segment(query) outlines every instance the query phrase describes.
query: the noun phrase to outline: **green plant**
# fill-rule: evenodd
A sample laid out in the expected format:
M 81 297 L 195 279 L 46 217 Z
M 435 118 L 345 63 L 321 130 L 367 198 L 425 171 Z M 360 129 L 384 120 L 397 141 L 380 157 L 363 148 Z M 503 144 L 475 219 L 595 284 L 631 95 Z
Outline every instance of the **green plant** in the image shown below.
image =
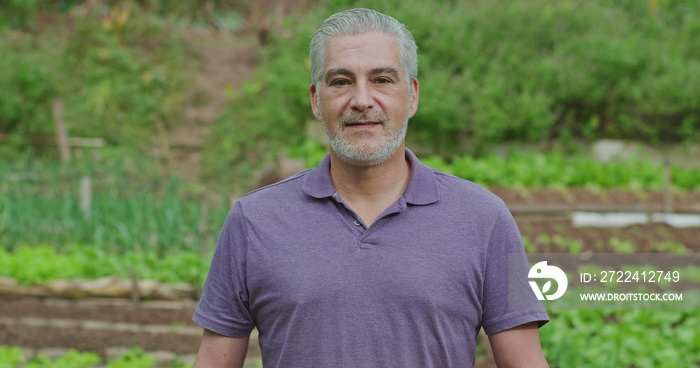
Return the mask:
M 689 266 L 682 268 L 678 268 L 678 271 L 683 275 L 683 279 L 689 281 L 697 283 L 700 283 L 700 267 L 696 266 Z
M 0 368 L 13 368 L 17 366 L 26 360 L 22 353 L 21 349 L 17 347 L 7 346 L 0 346 Z
M 43 355 L 39 355 L 31 359 L 23 358 L 20 348 L 11 346 L 0 346 L 0 368 L 17 368 L 21 367 L 32 368 L 83 368 L 92 367 L 103 363 L 101 358 L 95 352 L 81 352 L 72 349 L 62 356 L 53 359 Z M 132 347 L 114 360 L 106 363 L 108 368 L 150 368 L 155 366 L 156 360 L 154 356 L 145 352 L 140 347 Z M 178 361 L 173 361 L 171 367 L 178 368 L 187 368 L 192 366 L 192 363 L 186 363 Z
M 9 140 L 18 148 L 30 135 L 47 134 L 53 131 L 50 113 L 50 101 L 57 93 L 55 62 L 50 61 L 55 55 L 49 50 L 43 52 L 36 50 L 25 50 L 19 47 L 12 47 L 8 41 L 0 41 L 0 48 L 4 55 L 0 60 L 0 132 L 7 134 L 14 134 L 15 140 Z
M 614 237 L 609 240 L 608 245 L 614 252 L 619 253 L 635 253 L 637 248 L 633 241 L 621 239 L 617 237 Z
M 35 19 L 37 10 L 46 10 L 46 17 L 55 18 L 54 22 L 34 28 L 31 34 L 13 29 L 0 30 L 0 52 L 4 55 L 0 60 L 0 133 L 7 135 L 14 144 L 15 151 L 55 134 L 51 106 L 53 100 L 63 101 L 63 116 L 69 135 L 80 137 L 102 138 L 110 144 L 142 152 L 150 145 L 150 137 L 155 134 L 157 124 L 174 125 L 181 120 L 181 111 L 187 77 L 183 72 L 186 55 L 185 41 L 165 22 L 152 16 L 150 12 L 127 11 L 128 6 L 106 3 L 107 15 L 94 7 L 86 6 L 68 15 L 58 13 L 56 7 L 32 0 L 13 0 L 0 5 L 26 13 L 29 19 Z M 122 15 L 116 27 L 114 18 L 118 12 Z
M 629 367 L 633 366 L 642 368 L 661 367 L 689 367 L 700 363 L 700 355 L 698 351 L 700 341 L 695 330 L 700 326 L 700 314 L 696 311 L 653 311 L 649 310 L 625 311 L 576 310 L 578 311 L 549 311 L 551 322 L 540 331 L 543 350 L 551 366 L 559 368 L 576 367 Z
M 28 29 L 32 22 L 32 17 L 39 7 L 40 1 L 36 0 L 7 0 L 0 3 L 0 14 L 2 15 L 0 19 L 7 21 L 14 26 L 24 30 Z
M 173 362 L 172 364 L 172 368 L 192 368 L 194 361 L 190 361 L 192 362 Z M 262 368 L 262 366 L 259 367 Z
M 551 238 L 549 234 L 546 234 L 542 233 L 544 234 L 539 234 L 537 237 L 537 243 L 538 243 L 546 247 L 547 245 L 548 247 L 551 243 Z
M 101 360 L 97 354 L 93 352 L 81 352 L 71 349 L 64 355 L 55 359 L 52 359 L 42 355 L 37 356 L 28 363 L 27 363 L 26 368 L 83 368 L 93 366 L 101 362 Z
M 530 253 L 535 253 L 537 250 L 537 245 L 533 242 L 527 237 L 522 237 L 523 247 L 524 245 L 525 252 Z
M 568 238 L 562 236 L 558 234 L 552 235 L 552 242 L 557 246 L 568 251 L 569 252 L 575 254 L 582 252 L 583 243 L 581 240 Z
M 661 252 L 680 253 L 685 253 L 689 250 L 685 245 L 677 243 L 670 241 L 664 241 L 660 242 L 656 242 L 652 244 L 652 248 L 657 251 Z
M 102 158 L 77 160 L 69 166 L 28 155 L 20 160 L 0 164 L 0 175 L 3 179 L 0 188 L 0 243 L 9 248 L 19 244 L 48 244 L 61 245 L 74 243 L 91 244 L 99 248 L 114 250 L 128 250 L 147 249 L 162 252 L 170 250 L 197 250 L 203 244 L 213 241 L 230 206 L 226 200 L 205 202 L 197 188 L 192 189 L 177 178 L 161 177 L 161 173 L 155 162 L 144 159 L 137 159 L 124 155 L 111 157 L 107 149 Z M 91 178 L 91 201 L 89 209 L 81 209 L 81 188 L 84 177 Z M 204 226 L 199 223 L 204 215 L 213 220 Z
M 116 360 L 108 364 L 108 368 L 149 368 L 153 366 L 155 362 L 155 358 L 151 355 L 146 353 L 141 349 L 136 347 L 130 349 L 123 355 Z
M 528 196 L 526 188 L 548 187 L 559 189 L 570 187 L 581 187 L 596 190 L 603 194 L 603 189 L 622 188 L 636 191 L 649 190 L 659 190 L 663 187 L 664 169 L 663 165 L 653 163 L 648 159 L 636 159 L 625 161 L 603 163 L 583 154 L 568 155 L 555 151 L 546 153 L 511 151 L 504 155 L 489 154 L 479 157 L 465 155 L 453 157 L 447 160 L 435 155 L 422 158 L 422 162 L 441 171 L 467 179 L 488 187 L 516 187 L 524 196 Z M 672 186 L 686 190 L 696 190 L 700 184 L 700 169 L 682 168 L 685 176 L 678 180 L 673 176 Z M 672 166 L 673 171 L 677 168 Z
M 0 276 L 13 277 L 23 284 L 36 284 L 58 279 L 93 279 L 117 274 L 126 279 L 133 270 L 140 279 L 153 279 L 171 283 L 188 283 L 198 286 L 203 284 L 211 258 L 188 252 L 171 252 L 162 255 L 152 251 L 136 251 L 110 252 L 91 246 L 68 245 L 59 250 L 51 246 L 41 245 L 37 246 L 19 246 L 12 253 L 0 247 Z

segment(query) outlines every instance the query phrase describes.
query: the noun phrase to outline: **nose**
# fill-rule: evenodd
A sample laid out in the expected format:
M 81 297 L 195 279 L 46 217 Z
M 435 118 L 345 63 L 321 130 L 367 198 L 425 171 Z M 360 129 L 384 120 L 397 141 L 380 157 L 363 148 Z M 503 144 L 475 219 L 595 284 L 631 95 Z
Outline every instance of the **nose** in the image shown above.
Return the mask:
M 357 111 L 362 112 L 372 108 L 374 105 L 374 99 L 373 99 L 370 87 L 367 83 L 356 83 L 351 100 L 351 106 L 350 106 L 353 111 Z

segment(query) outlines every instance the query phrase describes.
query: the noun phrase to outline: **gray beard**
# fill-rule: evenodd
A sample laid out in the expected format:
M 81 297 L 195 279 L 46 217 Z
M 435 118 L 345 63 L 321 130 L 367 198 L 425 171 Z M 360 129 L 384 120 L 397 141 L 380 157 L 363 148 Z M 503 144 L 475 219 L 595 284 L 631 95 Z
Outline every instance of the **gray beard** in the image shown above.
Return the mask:
M 407 133 L 408 118 L 402 125 L 398 131 L 387 131 L 382 140 L 376 144 L 362 144 L 354 145 L 349 142 L 344 135 L 343 125 L 347 122 L 357 120 L 375 120 L 382 121 L 385 128 L 387 119 L 386 115 L 379 113 L 369 113 L 358 115 L 342 117 L 338 123 L 340 129 L 336 135 L 332 137 L 328 130 L 326 124 L 322 122 L 325 131 L 329 139 L 329 144 L 331 148 L 340 159 L 345 163 L 355 166 L 366 167 L 377 166 L 387 161 L 398 149 L 401 145 Z

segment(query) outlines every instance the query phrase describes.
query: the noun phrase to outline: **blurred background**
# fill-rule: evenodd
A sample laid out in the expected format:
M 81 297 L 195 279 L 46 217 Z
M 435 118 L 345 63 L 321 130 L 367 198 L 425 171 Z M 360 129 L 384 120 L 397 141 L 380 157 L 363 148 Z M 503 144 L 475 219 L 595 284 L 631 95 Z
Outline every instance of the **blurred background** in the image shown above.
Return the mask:
M 502 0 L 386 0 L 381 2 L 352 0 L 0 0 L 0 366 L 168 366 L 190 366 L 202 332 L 189 321 L 208 267 L 219 230 L 233 202 L 243 194 L 317 164 L 327 152 L 326 136 L 311 112 L 308 95 L 310 80 L 308 45 L 315 27 L 330 14 L 354 7 L 370 7 L 399 19 L 413 32 L 419 47 L 420 108 L 410 123 L 407 144 L 427 165 L 485 186 L 503 198 L 517 220 L 528 252 L 689 253 L 700 252 L 700 2 L 693 0 L 533 0 L 525 2 Z M 697 367 L 700 363 L 700 311 L 611 311 L 552 311 L 552 322 L 541 330 L 544 351 L 552 367 Z M 482 335 L 476 366 L 494 367 Z M 248 365 L 259 366 L 259 351 L 253 342 Z M 698 280 L 699 269 L 686 272 Z

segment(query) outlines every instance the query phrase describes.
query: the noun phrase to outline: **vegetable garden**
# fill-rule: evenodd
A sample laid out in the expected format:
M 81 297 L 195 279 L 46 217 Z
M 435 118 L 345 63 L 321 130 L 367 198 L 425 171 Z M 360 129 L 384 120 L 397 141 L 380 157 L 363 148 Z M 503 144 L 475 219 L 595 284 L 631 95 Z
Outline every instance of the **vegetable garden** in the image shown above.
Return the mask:
M 105 1 L 103 7 L 91 8 L 89 2 L 66 1 L 58 11 L 34 1 L 11 1 L 0 6 L 0 52 L 11 55 L 0 63 L 0 367 L 185 367 L 191 365 L 202 331 L 189 320 L 208 269 L 218 231 L 235 198 L 254 188 L 264 168 L 274 167 L 280 150 L 311 168 L 326 152 L 325 144 L 308 131 L 306 43 L 316 21 L 339 9 L 371 3 L 347 0 L 326 1 L 323 7 L 272 21 L 269 40 L 243 26 L 243 17 L 256 13 L 255 2 L 211 1 L 220 28 L 207 42 L 238 45 L 262 42 L 252 59 L 258 70 L 247 83 L 216 91 L 226 99 L 208 122 L 187 120 L 184 107 L 211 107 L 205 90 L 184 91 L 201 59 L 188 37 L 207 29 L 205 13 L 163 1 Z M 607 2 L 535 1 L 532 6 L 478 0 L 434 2 L 429 18 L 420 1 L 387 1 L 380 10 L 411 20 L 421 48 L 421 111 L 409 131 L 409 146 L 430 166 L 488 187 L 505 201 L 518 223 L 527 253 L 700 253 L 700 226 L 679 227 L 651 220 L 619 227 L 579 226 L 572 221 L 574 211 L 700 214 L 699 101 L 696 89 L 682 87 L 698 80 L 697 46 L 700 8 L 691 1 Z M 550 310 L 551 321 L 540 332 L 544 353 L 552 367 L 700 367 L 700 310 Z M 36 142 L 55 134 L 50 109 L 57 97 L 65 102 L 65 116 L 71 135 L 104 139 L 103 148 L 72 148 L 72 161 L 60 161 L 55 146 Z M 213 133 L 198 145 L 181 149 L 202 159 L 192 166 L 194 181 L 171 169 L 178 147 L 165 144 L 174 130 L 193 131 L 204 127 Z M 589 145 L 604 138 L 641 140 L 650 150 L 605 161 L 594 158 Z M 485 336 L 480 336 L 476 367 L 494 367 Z M 260 352 L 253 342 L 248 367 L 259 367 Z M 57 14 L 55 23 L 42 31 L 42 13 Z M 700 278 L 699 266 L 684 275 Z M 502 30 L 507 23 L 520 38 Z M 472 45 L 462 51 L 453 44 Z
M 13 278 L 23 285 L 40 285 L 60 279 L 95 279 L 111 276 L 128 279 L 132 271 L 140 278 L 157 280 L 164 283 L 185 283 L 200 286 L 208 268 L 211 248 L 201 254 L 199 240 L 180 236 L 164 242 L 154 240 L 153 233 L 181 231 L 196 234 L 200 196 L 184 182 L 166 182 L 131 190 L 137 183 L 125 173 L 108 187 L 95 186 L 92 202 L 93 208 L 111 208 L 123 225 L 111 224 L 104 219 L 96 222 L 80 209 L 80 190 L 50 191 L 41 183 L 5 184 L 0 212 L 3 243 L 15 245 L 0 251 L 0 276 Z M 676 228 L 664 223 L 639 224 L 620 228 L 583 228 L 573 226 L 565 212 L 594 205 L 616 208 L 643 205 L 651 209 L 663 209 L 664 194 L 654 176 L 663 176 L 664 166 L 650 163 L 602 164 L 578 158 L 522 154 L 508 163 L 491 156 L 481 159 L 463 159 L 441 164 L 446 172 L 472 172 L 474 177 L 489 173 L 481 182 L 503 198 L 515 214 L 527 252 L 588 252 L 627 253 L 641 252 L 680 253 L 700 251 L 698 228 Z M 185 359 L 196 351 L 200 331 L 188 321 L 194 305 L 194 300 L 170 305 L 171 311 L 145 300 L 138 308 L 128 303 L 84 305 L 77 301 L 53 302 L 20 299 L 3 301 L 4 307 L 0 309 L 0 325 L 4 326 L 2 341 L 9 345 L 45 349 L 74 339 L 75 348 L 99 353 L 100 363 L 112 344 L 138 347 L 152 352 L 166 348 Z M 544 349 L 551 364 L 558 367 L 690 367 L 700 361 L 697 330 L 700 317 L 697 311 L 591 311 L 551 311 L 552 321 L 541 332 Z M 609 175 L 590 175 L 578 186 L 546 182 L 546 174 L 542 175 L 543 184 L 503 187 L 497 178 L 511 176 L 513 171 L 533 176 L 544 166 L 553 171 L 558 162 L 560 171 L 583 172 L 617 172 L 639 165 L 650 172 L 648 180 L 640 179 L 632 183 L 624 174 L 612 175 L 620 181 L 612 181 Z M 672 181 L 672 200 L 676 209 L 699 212 L 700 190 Z M 213 237 L 231 203 L 223 201 L 209 207 Z M 92 354 L 81 358 L 73 353 L 62 358 L 76 365 L 80 358 L 97 365 Z M 82 234 L 95 234 L 95 223 L 102 224 L 104 244 Z M 34 170 L 30 167 L 14 167 L 12 173 L 53 172 L 47 169 Z M 131 330 L 118 324 L 127 321 L 143 324 L 142 330 Z M 485 347 L 480 358 L 482 368 L 490 365 Z M 6 350 L 3 354 L 14 358 L 4 358 L 16 362 L 17 350 Z M 33 359 L 38 366 L 47 366 L 48 356 Z M 89 327 L 93 317 L 101 322 L 103 330 Z M 700 175 L 699 169 L 684 169 L 683 175 Z M 139 356 L 145 362 L 151 360 L 135 350 L 128 356 Z M 53 173 L 57 179 L 65 169 L 57 165 Z M 149 326 L 162 326 L 162 332 L 148 332 Z M 56 230 L 70 227 L 72 236 Z M 123 192 L 116 198 L 110 192 L 116 188 Z M 52 332 L 40 334 L 38 329 L 49 327 Z M 650 343 L 659 348 L 652 351 L 646 348 Z M 32 233 L 23 241 L 22 232 Z M 92 174 L 99 177 L 99 169 L 93 169 Z M 153 343 L 153 333 L 161 343 Z M 80 180 L 72 180 L 73 186 L 78 186 Z M 103 164 L 105 170 L 117 170 Z M 158 218 L 170 218 L 159 224 Z M 171 362 L 181 362 L 170 355 Z M 77 172 L 78 179 L 85 173 Z

